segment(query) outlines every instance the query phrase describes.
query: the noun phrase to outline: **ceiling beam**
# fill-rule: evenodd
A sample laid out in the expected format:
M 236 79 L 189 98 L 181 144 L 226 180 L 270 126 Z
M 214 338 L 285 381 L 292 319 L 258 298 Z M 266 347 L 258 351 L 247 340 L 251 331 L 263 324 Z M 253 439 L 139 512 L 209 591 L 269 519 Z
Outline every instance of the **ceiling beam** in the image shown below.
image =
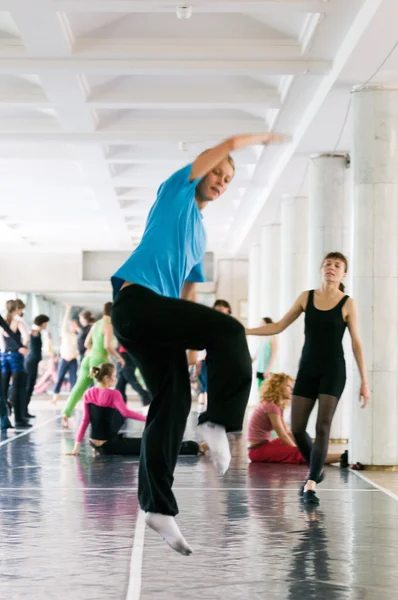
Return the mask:
M 69 28 L 69 23 L 66 17 L 55 10 L 52 0 L 35 0 L 33 8 L 31 0 L 11 0 L 11 2 L 6 2 L 0 3 L 0 9 L 2 9 L 2 4 L 9 4 L 9 7 L 4 9 L 9 11 L 17 27 L 29 56 L 70 56 L 72 49 L 73 37 Z
M 69 132 L 55 129 L 52 121 L 45 127 L 41 122 L 34 119 L 0 119 L 0 142 L 15 142 L 23 140 L 27 143 L 41 141 L 58 141 L 64 143 L 89 144 L 122 144 L 138 142 L 176 142 L 197 143 L 223 139 L 233 135 L 255 133 L 263 133 L 266 127 L 262 119 L 210 118 L 173 119 L 171 115 L 169 118 L 155 118 L 147 119 L 133 118 L 121 119 L 93 132 Z
M 205 37 L 203 38 L 115 38 L 79 38 L 73 45 L 73 55 L 78 55 L 82 58 L 126 58 L 138 60 L 178 60 L 182 57 L 186 60 L 285 60 L 299 59 L 302 54 L 302 46 L 295 38 L 261 38 L 239 39 L 221 38 L 217 39 Z
M 50 55 L 51 57 L 55 55 L 69 56 L 72 48 L 73 37 L 67 18 L 61 13 L 56 12 L 52 0 L 36 0 L 33 12 L 30 0 L 12 0 L 11 15 L 15 22 L 30 57 Z M 65 132 L 78 131 L 93 135 L 97 125 L 96 113 L 85 102 L 89 90 L 84 74 L 79 70 L 74 72 L 69 70 L 58 70 L 45 70 L 40 73 L 41 84 L 48 99 L 57 107 L 56 112 L 58 119 Z M 102 148 L 86 146 L 76 149 L 83 178 L 91 189 L 109 224 L 112 238 L 117 245 L 127 245 L 130 241 L 130 236 L 120 210 L 107 162 L 105 161 Z M 35 63 L 36 58 L 29 58 L 30 63 Z M 28 73 L 37 73 L 28 69 Z
M 103 160 L 112 165 L 148 165 L 160 163 L 171 168 L 190 161 L 207 147 L 203 145 L 191 145 L 185 152 L 179 148 L 177 143 L 170 143 L 161 147 L 148 144 L 143 144 L 132 147 L 128 145 L 114 148 L 111 145 Z M 21 143 L 4 145 L 0 145 L 0 161 L 34 162 L 49 161 L 49 165 L 62 161 L 76 161 L 77 159 L 74 146 L 68 145 L 45 143 L 27 144 Z M 255 165 L 259 159 L 254 147 L 250 147 L 235 153 L 239 165 Z
M 155 164 L 160 163 L 163 165 L 169 165 L 174 166 L 180 163 L 185 164 L 196 156 L 200 152 L 194 148 L 189 149 L 185 152 L 181 151 L 175 143 L 174 148 L 171 143 L 167 148 L 159 149 L 141 146 L 134 150 L 130 150 L 107 154 L 106 159 L 109 163 L 117 165 L 130 164 L 138 165 L 143 164 Z M 237 159 L 240 165 L 255 165 L 258 159 L 256 153 L 249 149 L 247 152 L 246 149 L 237 153 Z M 201 150 L 205 149 L 204 145 Z
M 39 109 L 57 108 L 59 106 L 77 104 L 86 111 L 93 110 L 166 109 L 180 109 L 197 110 L 209 108 L 228 109 L 242 109 L 250 107 L 263 110 L 281 108 L 281 102 L 278 92 L 272 90 L 244 89 L 225 89 L 225 87 L 214 90 L 210 87 L 206 89 L 193 89 L 189 87 L 168 90 L 161 86 L 144 89 L 141 85 L 126 91 L 111 90 L 104 90 L 99 93 L 91 93 L 87 95 L 83 77 L 69 73 L 54 74 L 43 74 L 41 79 L 48 101 L 43 94 L 32 90 L 6 90 L 0 91 L 0 108 L 5 109 L 26 108 Z M 54 82 L 50 87 L 46 77 L 51 78 L 49 83 Z
M 114 175 L 111 180 L 114 187 L 124 187 L 137 186 L 143 188 L 157 189 L 161 183 L 167 179 L 173 173 L 173 169 L 170 169 L 167 173 L 154 170 L 152 175 L 148 173 L 143 174 L 139 172 L 128 175 Z M 250 180 L 244 176 L 239 176 L 238 174 L 234 177 L 232 186 L 245 187 L 249 186 Z
M 286 8 L 297 12 L 315 12 L 321 9 L 325 12 L 329 7 L 321 0 L 201 0 L 200 5 L 192 2 L 194 14 L 205 13 L 258 13 L 276 15 L 286 15 Z M 54 6 L 57 11 L 74 12 L 138 13 L 154 13 L 175 12 L 177 0 L 162 0 L 158 2 L 150 2 L 146 0 L 84 0 L 54 0 Z M 14 0 L 2 0 L 1 5 L 9 6 Z M 341 0 L 336 1 L 341 5 Z
M 105 163 L 102 149 L 96 147 L 89 146 L 77 148 L 77 155 L 82 174 L 88 185 L 93 192 L 95 199 L 98 203 L 110 227 L 112 239 L 116 244 L 116 247 L 128 247 L 131 242 L 131 236 L 127 228 L 127 225 L 122 214 L 110 173 L 106 163 Z
M 335 57 L 332 70 L 328 76 L 323 78 L 303 113 L 300 121 L 295 130 L 292 142 L 272 161 L 273 167 L 271 173 L 269 167 L 269 155 L 265 152 L 259 161 L 253 178 L 254 184 L 252 183 L 247 190 L 245 197 L 246 201 L 241 203 L 238 216 L 229 234 L 229 247 L 232 255 L 236 255 L 253 227 L 267 201 L 299 146 L 314 120 L 362 37 L 368 29 L 384 0 L 364 0 L 363 4 L 352 23 Z M 393 10 L 392 4 L 388 5 L 388 10 Z
M 44 59 L 36 58 L 0 58 L 0 74 L 19 74 L 34 73 L 40 76 L 43 72 L 54 73 L 66 72 L 90 74 L 90 73 L 128 75 L 140 74 L 147 75 L 215 74 L 220 75 L 262 75 L 296 75 L 307 74 L 324 76 L 329 73 L 332 66 L 331 61 L 291 60 L 200 60 L 196 61 L 182 60 L 167 60 L 91 59 L 71 57 L 67 58 Z

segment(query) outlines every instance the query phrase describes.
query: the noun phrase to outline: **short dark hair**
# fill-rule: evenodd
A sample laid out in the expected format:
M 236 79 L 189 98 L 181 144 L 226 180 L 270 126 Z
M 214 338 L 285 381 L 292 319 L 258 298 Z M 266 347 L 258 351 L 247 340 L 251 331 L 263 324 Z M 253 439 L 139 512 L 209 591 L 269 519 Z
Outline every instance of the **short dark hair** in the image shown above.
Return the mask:
M 110 316 L 111 312 L 112 304 L 112 302 L 106 302 L 103 309 L 103 315 L 106 316 Z
M 231 306 L 228 301 L 221 299 L 217 299 L 219 300 L 216 300 L 213 306 L 213 310 L 214 309 L 218 307 L 226 308 L 227 309 L 229 314 L 232 314 L 232 311 Z
M 37 316 L 36 316 L 34 320 L 34 325 L 39 326 L 49 322 L 50 320 L 50 319 L 47 315 L 41 314 Z
M 87 322 L 89 322 L 93 320 L 93 315 L 91 311 L 87 310 L 79 313 L 79 316 L 83 317 Z

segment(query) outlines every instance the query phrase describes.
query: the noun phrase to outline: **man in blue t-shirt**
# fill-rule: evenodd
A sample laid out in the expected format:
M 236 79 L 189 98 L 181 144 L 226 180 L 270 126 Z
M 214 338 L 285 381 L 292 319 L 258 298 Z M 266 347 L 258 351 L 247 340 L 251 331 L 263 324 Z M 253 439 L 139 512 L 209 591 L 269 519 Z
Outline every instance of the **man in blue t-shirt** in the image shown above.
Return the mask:
M 191 394 L 186 349 L 207 350 L 208 386 L 208 407 L 198 418 L 202 438 L 208 443 L 212 460 L 219 473 L 226 473 L 231 457 L 226 432 L 241 430 L 251 386 L 252 368 L 244 328 L 236 319 L 195 303 L 195 283 L 204 281 L 202 265 L 206 247 L 206 236 L 202 220 L 202 210 L 225 192 L 235 173 L 234 162 L 228 153 L 248 146 L 282 141 L 282 137 L 274 134 L 236 136 L 201 154 L 193 163 L 176 172 L 160 186 L 156 200 L 149 214 L 141 243 L 128 259 L 113 276 L 114 303 L 111 316 L 115 332 L 120 343 L 136 359 L 152 398 L 141 447 L 138 494 L 141 508 L 146 512 L 145 523 L 160 534 L 173 549 L 185 555 L 191 554 L 192 550 L 182 535 L 174 518 L 179 511 L 172 490 L 173 475 L 191 405 Z

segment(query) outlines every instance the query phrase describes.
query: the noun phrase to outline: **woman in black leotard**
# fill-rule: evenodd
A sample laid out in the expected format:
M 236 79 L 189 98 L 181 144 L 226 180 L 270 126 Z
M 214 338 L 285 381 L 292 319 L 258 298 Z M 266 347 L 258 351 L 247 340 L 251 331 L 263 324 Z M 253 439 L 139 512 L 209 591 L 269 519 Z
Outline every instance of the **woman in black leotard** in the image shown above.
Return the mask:
M 302 489 L 304 504 L 319 504 L 319 499 L 316 495 L 316 486 L 323 478 L 322 472 L 328 448 L 331 423 L 346 382 L 346 370 L 342 340 L 347 326 L 352 340 L 352 347 L 361 378 L 360 398 L 364 398 L 362 408 L 367 405 L 370 396 L 367 382 L 364 358 L 358 331 L 356 306 L 354 300 L 345 295 L 343 281 L 346 277 L 348 264 L 345 256 L 337 252 L 331 252 L 325 258 L 321 266 L 322 284 L 320 289 L 303 292 L 290 310 L 279 322 L 247 331 L 248 335 L 273 335 L 281 333 L 305 311 L 305 340 L 293 394 L 291 423 L 292 431 L 299 450 L 310 466 L 308 479 Z M 316 428 L 316 439 L 314 445 L 306 431 L 308 420 L 318 398 L 319 406 Z

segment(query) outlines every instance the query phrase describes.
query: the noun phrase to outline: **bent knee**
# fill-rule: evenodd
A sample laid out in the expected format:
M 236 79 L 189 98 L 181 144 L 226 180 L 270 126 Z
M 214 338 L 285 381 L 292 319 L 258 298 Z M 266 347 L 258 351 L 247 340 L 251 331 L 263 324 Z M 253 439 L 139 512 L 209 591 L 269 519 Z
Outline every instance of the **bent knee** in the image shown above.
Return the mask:
M 331 425 L 328 423 L 323 423 L 316 426 L 316 436 L 317 438 L 329 436 L 330 429 Z

